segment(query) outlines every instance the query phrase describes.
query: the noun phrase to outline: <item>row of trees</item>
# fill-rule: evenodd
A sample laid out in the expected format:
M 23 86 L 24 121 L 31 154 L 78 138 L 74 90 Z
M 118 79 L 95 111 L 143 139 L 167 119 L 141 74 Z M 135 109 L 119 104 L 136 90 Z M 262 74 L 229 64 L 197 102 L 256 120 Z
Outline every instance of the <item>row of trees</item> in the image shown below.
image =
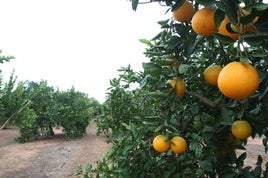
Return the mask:
M 2 129 L 9 125 L 15 126 L 19 128 L 20 134 L 18 141 L 23 142 L 36 139 L 40 136 L 54 136 L 53 128 L 58 127 L 62 129 L 67 138 L 75 138 L 83 135 L 86 133 L 86 129 L 93 117 L 101 114 L 102 110 L 101 105 L 98 101 L 84 93 L 76 91 L 74 87 L 66 91 L 60 91 L 60 90 L 48 85 L 47 81 L 42 80 L 38 82 L 30 81 L 17 82 L 17 78 L 12 73 L 7 83 L 1 83 L 1 87 L 0 91 L 1 95 L 0 104 L 0 125 Z M 3 81 L 3 77 L 1 77 L 0 81 Z M 6 57 L 2 59 L 6 59 Z

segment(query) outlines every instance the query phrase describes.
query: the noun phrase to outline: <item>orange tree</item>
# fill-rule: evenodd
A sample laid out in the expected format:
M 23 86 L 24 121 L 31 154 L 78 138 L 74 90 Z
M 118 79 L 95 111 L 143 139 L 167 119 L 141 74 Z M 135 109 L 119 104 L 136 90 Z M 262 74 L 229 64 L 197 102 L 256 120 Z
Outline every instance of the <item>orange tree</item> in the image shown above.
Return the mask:
M 190 2 L 195 9 L 195 15 L 200 9 L 204 9 L 197 20 L 185 22 L 176 21 L 172 15 L 170 19 L 159 21 L 161 31 L 150 40 L 144 39 L 139 40 L 148 46 L 143 54 L 150 60 L 143 64 L 143 72 L 135 72 L 129 67 L 119 69 L 119 77 L 111 80 L 111 86 L 104 107 L 104 115 L 96 120 L 100 132 L 108 133 L 108 141 L 112 142 L 112 147 L 94 169 L 89 165 L 84 173 L 80 166 L 77 175 L 82 174 L 92 175 L 96 174 L 101 177 L 138 177 L 257 177 L 268 176 L 267 165 L 260 155 L 252 165 L 244 165 L 244 161 L 247 157 L 247 137 L 263 136 L 263 149 L 267 152 L 268 118 L 268 97 L 267 90 L 268 80 L 267 73 L 268 65 L 267 61 L 268 57 L 268 5 L 260 1 L 248 0 L 194 0 Z M 220 72 L 219 75 L 225 80 L 219 84 L 228 90 L 222 93 L 217 84 L 211 86 L 204 78 L 204 72 L 210 65 L 218 65 L 222 67 L 222 71 L 228 71 L 228 76 Z M 171 148 L 166 150 L 166 147 L 159 152 L 154 149 L 153 140 L 158 135 L 165 135 L 165 140 L 157 143 L 169 143 L 170 147 L 181 147 L 183 151 L 179 153 L 173 152 Z M 175 84 L 171 85 L 168 81 L 175 78 L 179 78 L 184 81 L 186 90 L 182 96 L 176 96 L 177 89 Z M 185 1 L 181 0 L 174 1 L 168 0 L 164 2 L 173 11 L 179 9 Z M 227 64 L 238 61 L 241 67 L 235 69 L 225 68 Z M 224 27 L 228 33 L 221 33 L 218 30 L 227 16 L 229 20 Z M 179 137 L 186 141 L 182 145 L 171 138 Z M 137 0 L 131 2 L 135 10 L 138 4 Z M 239 120 L 242 120 L 249 124 L 241 123 L 232 124 Z M 229 33 L 235 34 L 236 38 L 227 35 Z M 241 149 L 242 153 L 238 153 L 236 149 Z M 204 29 L 210 30 L 204 34 Z M 216 28 L 208 26 L 214 24 Z M 195 30 L 191 27 L 195 25 Z

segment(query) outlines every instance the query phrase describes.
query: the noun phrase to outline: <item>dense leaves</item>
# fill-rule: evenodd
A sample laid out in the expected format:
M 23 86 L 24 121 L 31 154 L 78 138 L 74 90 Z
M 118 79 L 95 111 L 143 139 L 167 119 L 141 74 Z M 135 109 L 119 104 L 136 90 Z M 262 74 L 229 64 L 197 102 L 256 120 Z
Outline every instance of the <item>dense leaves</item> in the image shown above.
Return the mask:
M 76 138 L 86 134 L 86 129 L 91 120 L 102 112 L 102 107 L 100 103 L 93 98 L 90 98 L 84 93 L 77 91 L 73 88 L 66 91 L 60 91 L 48 85 L 46 81 L 35 82 L 31 81 L 21 82 L 16 82 L 16 77 L 12 74 L 8 82 L 3 84 L 3 88 L 1 90 L 1 99 L 0 106 L 1 111 L 0 124 L 4 127 L 11 125 L 18 127 L 20 132 L 20 137 L 16 139 L 20 142 L 24 142 L 34 140 L 41 136 L 53 136 L 54 134 L 53 127 L 62 128 L 67 138 Z
M 146 46 L 144 54 L 150 62 L 143 63 L 143 72 L 134 72 L 130 66 L 120 69 L 118 78 L 112 79 L 107 100 L 104 105 L 104 115 L 96 120 L 100 133 L 108 133 L 108 141 L 114 144 L 102 160 L 98 161 L 96 169 L 90 169 L 86 174 L 93 173 L 101 177 L 217 177 L 267 177 L 267 170 L 260 155 L 256 161 L 256 165 L 245 166 L 244 162 L 247 158 L 247 152 L 244 146 L 247 144 L 247 140 L 240 140 L 232 136 L 230 129 L 233 122 L 240 119 L 247 120 L 253 128 L 252 137 L 263 136 L 264 151 L 268 150 L 267 134 L 268 98 L 267 92 L 268 80 L 267 72 L 268 68 L 267 57 L 268 48 L 267 11 L 267 4 L 257 1 L 244 1 L 245 9 L 252 12 L 240 19 L 239 14 L 241 1 L 231 0 L 218 1 L 214 0 L 199 0 L 191 2 L 197 10 L 203 6 L 211 6 L 218 9 L 214 18 L 216 25 L 219 26 L 225 14 L 230 18 L 231 22 L 245 24 L 259 16 L 254 26 L 259 33 L 246 32 L 241 34 L 238 40 L 234 40 L 217 32 L 208 37 L 199 36 L 192 30 L 191 23 L 180 23 L 171 18 L 159 21 L 161 31 L 151 39 L 140 39 Z M 203 71 L 212 64 L 224 66 L 232 61 L 240 61 L 249 62 L 258 70 L 260 83 L 257 91 L 251 96 L 243 100 L 235 100 L 227 98 L 221 94 L 217 87 L 208 85 L 203 79 Z M 187 140 L 188 148 L 183 154 L 175 154 L 170 151 L 159 153 L 152 148 L 152 141 L 155 136 L 161 134 L 166 135 L 169 139 L 175 136 L 181 136 Z M 180 98 L 175 97 L 175 91 L 166 82 L 174 77 L 183 79 L 186 84 L 186 94 Z M 166 5 L 170 6 L 170 10 L 178 8 L 184 1 L 183 0 L 171 1 L 167 0 Z M 237 154 L 236 149 L 241 149 L 242 154 Z M 139 1 L 132 1 L 136 8 Z

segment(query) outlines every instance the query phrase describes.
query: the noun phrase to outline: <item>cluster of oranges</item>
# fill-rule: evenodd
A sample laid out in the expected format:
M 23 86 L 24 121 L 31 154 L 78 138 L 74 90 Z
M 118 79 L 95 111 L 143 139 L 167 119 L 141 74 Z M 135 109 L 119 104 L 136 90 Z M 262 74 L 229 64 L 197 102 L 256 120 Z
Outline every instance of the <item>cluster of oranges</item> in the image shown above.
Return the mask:
M 259 79 L 258 74 L 256 70 L 251 64 L 244 62 L 231 62 L 222 68 L 222 67 L 218 65 L 212 65 L 207 68 L 204 72 L 204 78 L 206 82 L 212 85 L 217 85 L 222 94 L 229 98 L 239 100 L 247 98 L 254 93 L 257 89 L 259 85 Z
M 223 67 L 219 65 L 212 65 L 206 68 L 203 74 L 205 81 L 212 86 L 217 86 L 220 92 L 225 96 L 231 99 L 239 100 L 247 98 L 253 94 L 257 90 L 259 83 L 259 79 L 257 71 L 251 64 L 244 62 L 231 62 Z M 211 36 L 214 32 L 218 32 L 235 40 L 239 38 L 240 33 L 248 31 L 254 32 L 255 30 L 251 24 L 242 25 L 232 24 L 226 15 L 220 25 L 217 28 L 214 21 L 215 10 L 209 7 L 205 7 L 195 12 L 194 11 L 193 5 L 186 0 L 182 6 L 173 12 L 173 17 L 180 22 L 191 22 L 192 24 L 193 31 L 199 35 L 204 36 Z M 181 153 L 185 151 L 187 147 L 185 139 L 181 137 L 175 137 L 169 140 L 163 135 L 157 135 L 153 141 L 153 148 L 158 152 L 165 152 L 170 149 L 176 153 Z M 251 125 L 245 120 L 237 120 L 232 124 L 231 129 L 232 136 L 233 136 L 238 140 L 243 140 L 251 136 L 252 130 Z M 174 78 L 167 81 L 175 91 L 176 98 L 184 95 L 186 90 L 186 86 L 183 80 L 179 78 Z M 238 33 L 232 33 L 227 29 L 227 25 L 231 25 Z M 249 12 L 241 10 L 246 16 Z M 176 62 L 177 67 L 180 65 Z M 169 65 L 169 69 L 172 70 L 172 69 Z M 256 18 L 253 22 L 256 22 Z
M 239 38 L 240 34 L 246 32 L 250 31 L 252 32 L 256 32 L 256 30 L 252 24 L 253 23 L 249 23 L 244 25 L 240 24 L 232 24 L 229 19 L 226 15 L 218 27 L 217 28 L 214 21 L 214 17 L 216 10 L 209 7 L 205 7 L 200 9 L 195 12 L 194 13 L 194 8 L 192 4 L 190 2 L 186 1 L 185 1 L 183 5 L 173 12 L 173 16 L 177 21 L 182 22 L 190 22 L 192 23 L 192 27 L 195 33 L 202 36 L 210 36 L 215 32 L 217 32 L 225 36 L 227 36 L 233 39 L 233 40 L 237 40 Z M 249 13 L 248 11 L 244 10 L 243 9 L 241 15 L 248 15 Z M 254 24 L 256 22 L 258 18 L 256 17 L 253 21 Z
M 173 137 L 171 140 L 167 140 L 169 139 L 165 136 L 163 135 L 157 135 L 153 140 L 153 147 L 155 150 L 156 151 L 162 153 L 168 151 L 170 149 L 175 153 L 180 154 L 178 153 L 183 153 L 187 148 L 187 144 L 186 140 L 182 137 L 178 136 Z
M 219 65 L 212 65 L 206 68 L 204 72 L 204 78 L 207 83 L 214 86 L 218 86 L 219 89 L 222 94 L 231 99 L 241 100 L 247 98 L 253 94 L 258 89 L 259 83 L 259 78 L 257 70 L 250 64 L 246 62 L 238 62 L 234 61 L 229 63 L 225 66 L 223 68 Z M 179 78 L 174 78 L 167 81 L 171 86 L 175 89 L 176 97 L 180 97 L 184 95 L 186 90 L 186 86 L 184 81 Z

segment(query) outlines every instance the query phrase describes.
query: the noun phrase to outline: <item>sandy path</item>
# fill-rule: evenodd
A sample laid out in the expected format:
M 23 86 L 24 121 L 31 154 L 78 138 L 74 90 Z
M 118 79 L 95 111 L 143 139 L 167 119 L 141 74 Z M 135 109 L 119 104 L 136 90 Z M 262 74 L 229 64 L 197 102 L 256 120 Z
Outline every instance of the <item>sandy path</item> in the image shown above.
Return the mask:
M 87 135 L 81 138 L 73 140 L 66 140 L 63 135 L 58 135 L 52 139 L 44 139 L 32 142 L 22 144 L 18 143 L 13 143 L 13 138 L 19 134 L 14 130 L 6 130 L 0 131 L 0 177 L 7 178 L 63 178 L 70 177 L 75 171 L 78 164 L 84 165 L 88 163 L 94 164 L 97 159 L 101 159 L 104 153 L 111 147 L 105 143 L 105 136 L 96 136 L 96 128 L 94 125 L 90 125 L 87 130 Z M 10 141 L 6 141 L 8 137 Z

